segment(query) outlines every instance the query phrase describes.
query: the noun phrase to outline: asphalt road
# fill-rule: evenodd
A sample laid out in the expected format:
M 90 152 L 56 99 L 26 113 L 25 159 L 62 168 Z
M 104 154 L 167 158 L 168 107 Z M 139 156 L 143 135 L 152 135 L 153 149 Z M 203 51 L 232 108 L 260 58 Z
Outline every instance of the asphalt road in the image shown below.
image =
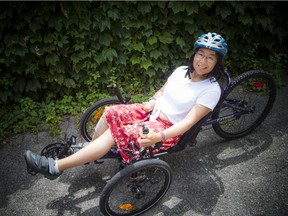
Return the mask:
M 288 86 L 278 92 L 275 105 L 271 113 L 262 125 L 249 135 L 243 138 L 231 141 L 225 141 L 218 137 L 212 129 L 202 131 L 197 138 L 198 142 L 195 147 L 190 147 L 182 151 L 163 158 L 171 167 L 173 171 L 173 182 L 168 192 L 158 205 L 143 215 L 166 216 L 174 215 L 189 216 L 211 215 L 220 216 L 266 216 L 270 215 L 277 216 L 283 216 L 288 215 L 288 122 Z M 67 216 L 74 215 L 88 216 L 93 215 L 101 215 L 98 204 L 100 194 L 107 180 L 117 172 L 118 164 L 116 160 L 107 160 L 101 165 L 90 164 L 66 171 L 61 177 L 53 182 L 39 175 L 33 177 L 27 174 L 23 154 L 24 150 L 28 149 L 39 152 L 46 144 L 59 141 L 63 138 L 52 138 L 46 131 L 38 134 L 26 134 L 16 135 L 6 140 L 4 147 L 0 148 L 1 165 L 0 170 L 0 215 L 7 216 L 16 216 L 63 215 Z M 80 137 L 75 119 L 67 116 L 62 125 L 63 133 Z

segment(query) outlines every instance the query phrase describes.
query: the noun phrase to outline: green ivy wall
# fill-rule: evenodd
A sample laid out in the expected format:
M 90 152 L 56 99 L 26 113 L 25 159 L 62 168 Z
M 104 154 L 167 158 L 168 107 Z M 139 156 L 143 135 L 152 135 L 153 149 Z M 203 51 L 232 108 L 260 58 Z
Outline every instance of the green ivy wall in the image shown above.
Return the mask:
M 124 91 L 134 94 L 139 94 L 152 91 L 161 86 L 164 80 L 172 71 L 176 67 L 187 63 L 191 55 L 194 41 L 201 34 L 210 31 L 219 33 L 227 39 L 229 54 L 225 62 L 235 75 L 253 68 L 262 68 L 271 72 L 277 78 L 287 62 L 287 14 L 284 3 L 280 2 L 188 2 L 169 1 L 109 2 L 103 2 L 0 2 L 0 9 L 0 103 L 2 107 L 0 113 L 5 115 L 8 105 L 10 111 L 21 109 L 25 114 L 17 119 L 2 117 L 2 122 L 16 122 L 28 117 L 33 117 L 29 110 L 33 103 L 37 103 L 36 108 L 45 105 L 46 109 L 41 111 L 43 116 L 48 111 L 53 116 L 58 113 L 51 108 L 47 110 L 47 106 L 62 107 L 63 113 L 79 112 L 94 101 L 109 93 L 106 86 L 115 81 Z

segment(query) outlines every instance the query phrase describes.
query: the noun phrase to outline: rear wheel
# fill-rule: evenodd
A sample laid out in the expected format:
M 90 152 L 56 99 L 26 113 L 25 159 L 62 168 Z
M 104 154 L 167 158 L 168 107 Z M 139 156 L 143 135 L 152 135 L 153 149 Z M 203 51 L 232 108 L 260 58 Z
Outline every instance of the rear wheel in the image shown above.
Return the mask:
M 156 159 L 147 159 L 135 163 L 126 167 L 117 173 L 107 184 L 104 188 L 100 198 L 100 210 L 105 215 L 139 215 L 150 209 L 159 202 L 169 189 L 172 179 L 171 167 L 164 161 Z
M 246 135 L 252 131 L 262 123 L 272 109 L 276 96 L 276 86 L 273 77 L 265 71 L 257 70 L 249 71 L 239 76 L 234 80 L 223 101 L 219 110 L 212 115 L 212 119 L 220 119 L 218 122 L 213 124 L 213 128 L 218 135 L 226 139 L 235 139 Z
M 89 107 L 84 113 L 81 118 L 80 123 L 80 130 L 81 134 L 86 141 L 90 142 L 92 138 L 94 131 L 94 129 L 98 122 L 100 118 L 104 112 L 106 106 L 116 105 L 117 104 L 121 104 L 121 102 L 116 98 L 106 98 L 99 101 L 98 101 Z

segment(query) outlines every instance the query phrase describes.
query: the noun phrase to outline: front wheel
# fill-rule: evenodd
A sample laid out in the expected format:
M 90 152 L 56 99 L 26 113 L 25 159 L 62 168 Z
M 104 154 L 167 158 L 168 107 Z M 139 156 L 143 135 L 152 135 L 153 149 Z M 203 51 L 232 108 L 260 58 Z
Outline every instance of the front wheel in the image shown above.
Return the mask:
M 86 141 L 90 142 L 92 138 L 94 131 L 94 129 L 103 113 L 106 106 L 116 105 L 117 104 L 121 104 L 121 102 L 116 98 L 106 98 L 99 101 L 98 101 L 89 107 L 84 113 L 81 118 L 80 123 L 80 131 L 82 136 Z
M 100 209 L 103 214 L 111 216 L 116 215 L 139 215 L 147 211 L 159 202 L 169 189 L 172 179 L 171 167 L 164 161 L 157 159 L 147 159 L 135 163 L 126 167 L 120 171 L 114 176 L 112 178 L 103 189 L 100 199 Z
M 233 82 L 230 88 L 226 94 L 219 110 L 218 110 L 212 115 L 212 119 L 219 119 L 216 123 L 213 124 L 214 131 L 220 136 L 226 139 L 235 139 L 246 135 L 252 131 L 262 123 L 272 109 L 276 96 L 276 86 L 273 77 L 265 71 L 257 70 L 249 71 L 237 77 Z

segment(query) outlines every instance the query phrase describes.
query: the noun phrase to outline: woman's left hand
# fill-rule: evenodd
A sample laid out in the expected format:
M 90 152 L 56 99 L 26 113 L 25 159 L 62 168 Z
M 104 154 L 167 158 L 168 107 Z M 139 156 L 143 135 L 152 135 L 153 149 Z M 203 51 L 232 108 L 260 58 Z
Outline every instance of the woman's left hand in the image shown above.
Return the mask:
M 154 132 L 153 130 L 149 130 L 149 133 L 147 134 L 141 134 L 139 138 L 138 137 L 138 141 L 140 145 L 140 146 L 144 147 L 148 147 L 153 145 L 158 142 L 160 142 L 162 138 L 160 133 L 158 132 Z

